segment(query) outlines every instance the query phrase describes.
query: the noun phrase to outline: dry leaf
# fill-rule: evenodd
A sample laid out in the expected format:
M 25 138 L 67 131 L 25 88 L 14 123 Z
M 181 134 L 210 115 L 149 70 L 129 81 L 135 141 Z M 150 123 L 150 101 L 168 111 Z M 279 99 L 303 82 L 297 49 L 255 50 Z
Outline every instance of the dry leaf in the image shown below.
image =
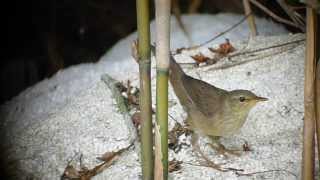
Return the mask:
M 130 80 L 127 80 L 126 85 L 125 87 L 124 83 L 120 83 L 120 82 L 116 84 L 116 86 L 121 94 L 125 98 L 127 107 L 129 107 L 129 109 L 134 108 L 140 109 L 139 108 L 139 96 L 140 92 L 138 88 L 134 88 L 131 84 Z
M 226 42 L 221 44 L 220 44 L 218 49 L 210 48 L 208 49 L 212 52 L 217 53 L 221 55 L 225 56 L 230 53 L 235 51 L 235 49 L 230 42 L 229 39 L 226 39 Z
M 182 51 L 188 49 L 184 47 L 182 47 L 177 49 L 176 50 L 176 54 L 180 54 Z
M 176 123 L 172 130 L 169 132 L 168 137 L 169 141 L 168 145 L 170 149 L 171 149 L 176 153 L 180 151 L 183 145 L 185 145 L 187 144 L 179 143 L 179 138 L 182 134 L 189 135 L 191 131 L 185 126 L 183 126 L 179 123 Z
M 139 62 L 138 47 L 138 41 L 136 40 L 134 40 L 131 45 L 131 54 L 135 61 L 138 62 Z
M 245 142 L 242 147 L 243 147 L 243 151 L 252 151 L 252 150 L 247 141 L 245 141 Z
M 107 162 L 113 159 L 118 153 L 116 152 L 108 152 L 104 153 L 101 157 L 98 157 L 96 158 L 102 161 Z
M 206 63 L 210 58 L 205 56 L 201 53 L 197 54 L 195 56 L 191 56 L 196 62 L 198 64 L 202 63 Z
M 141 122 L 141 113 L 139 112 L 135 112 L 131 117 L 131 119 L 133 123 L 133 125 L 137 128 L 140 126 Z
M 169 165 L 168 170 L 170 172 L 178 171 L 182 169 L 181 168 L 182 161 L 177 161 L 176 159 L 172 159 L 174 160 L 169 161 Z
M 119 92 L 122 92 L 120 93 L 125 92 L 127 91 L 127 89 L 122 83 L 118 82 L 117 84 L 116 82 L 116 87 L 118 88 Z
M 101 157 L 97 158 L 105 162 L 101 163 L 93 168 L 94 169 L 88 169 L 88 168 L 84 166 L 79 170 L 75 169 L 73 166 L 69 165 L 66 167 L 64 172 L 62 176 L 61 177 L 62 180 L 89 180 L 96 175 L 100 173 L 105 169 L 112 165 L 113 162 L 118 159 L 119 155 L 123 152 L 127 150 L 132 146 L 134 145 L 134 142 L 132 142 L 129 146 L 121 149 L 115 152 L 108 152 L 104 153 Z
M 61 180 L 78 179 L 80 178 L 80 173 L 71 165 L 67 165 L 67 166 L 64 171 L 62 177 L 61 175 Z

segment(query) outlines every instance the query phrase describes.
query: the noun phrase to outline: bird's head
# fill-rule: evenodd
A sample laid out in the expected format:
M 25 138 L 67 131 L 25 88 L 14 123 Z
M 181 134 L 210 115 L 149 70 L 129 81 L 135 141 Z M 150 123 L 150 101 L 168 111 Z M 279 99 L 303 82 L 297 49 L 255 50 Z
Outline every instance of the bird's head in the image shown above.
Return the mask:
M 229 106 L 231 106 L 232 111 L 235 111 L 243 113 L 249 113 L 250 110 L 255 106 L 257 102 L 263 101 L 267 101 L 269 99 L 262 97 L 260 97 L 256 95 L 252 92 L 247 90 L 234 90 L 229 92 L 229 96 L 228 100 L 229 102 Z

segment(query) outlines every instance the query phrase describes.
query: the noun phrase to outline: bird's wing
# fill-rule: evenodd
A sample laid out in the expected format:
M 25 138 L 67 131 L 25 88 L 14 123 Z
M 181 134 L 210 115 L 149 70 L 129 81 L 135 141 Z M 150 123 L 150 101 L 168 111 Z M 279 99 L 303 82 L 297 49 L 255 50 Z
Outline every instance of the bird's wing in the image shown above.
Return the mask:
M 222 105 L 224 99 L 224 95 L 228 92 L 224 90 L 213 86 L 203 81 L 196 79 L 193 78 L 189 76 L 185 76 L 182 78 L 182 82 L 190 101 L 192 101 L 192 104 L 197 107 L 198 110 L 202 112 L 205 116 L 210 117 L 214 115 Z

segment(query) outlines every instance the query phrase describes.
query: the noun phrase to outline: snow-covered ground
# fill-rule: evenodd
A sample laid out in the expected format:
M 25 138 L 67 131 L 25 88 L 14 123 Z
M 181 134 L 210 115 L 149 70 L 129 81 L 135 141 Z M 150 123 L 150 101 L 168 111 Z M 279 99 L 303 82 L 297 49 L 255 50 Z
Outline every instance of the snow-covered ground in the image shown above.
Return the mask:
M 136 135 L 129 117 L 118 113 L 108 87 L 101 79 L 101 75 L 107 73 L 116 79 L 122 81 L 131 80 L 134 86 L 138 84 L 138 66 L 130 55 L 130 44 L 136 37 L 136 32 L 119 42 L 95 64 L 82 64 L 59 71 L 56 75 L 29 88 L 1 107 L 1 135 L 6 138 L 2 145 L 5 150 L 2 154 L 2 158 L 12 172 L 18 175 L 17 179 L 24 179 L 28 176 L 44 179 L 56 179 L 62 175 L 64 169 L 70 160 L 77 161 L 82 154 L 84 165 L 92 168 L 99 162 L 95 158 L 108 151 L 115 151 L 130 144 Z M 240 168 L 247 172 L 284 169 L 294 173 L 299 177 L 301 156 L 301 130 L 303 114 L 303 73 L 304 43 L 295 43 L 290 45 L 249 55 L 238 56 L 228 60 L 224 60 L 214 65 L 200 68 L 185 67 L 186 73 L 225 89 L 247 89 L 270 99 L 268 102 L 262 103 L 252 110 L 245 125 L 237 135 L 222 140 L 227 147 L 240 147 L 245 139 L 254 151 L 246 153 L 240 157 L 232 157 L 228 160 L 222 160 L 210 150 L 205 150 L 213 161 L 227 161 L 226 167 Z M 239 52 L 257 49 L 305 38 L 303 35 L 288 35 L 286 30 L 281 26 L 264 19 L 257 19 L 257 28 L 261 36 L 249 41 L 249 28 L 245 22 L 232 32 L 226 34 L 208 46 L 216 46 L 227 37 Z M 239 21 L 243 17 L 236 15 L 226 14 L 218 15 L 200 15 L 184 16 L 183 20 L 195 44 L 206 41 Z M 219 172 L 209 168 L 189 165 L 183 162 L 181 171 L 169 175 L 174 179 L 296 179 L 296 177 L 285 171 L 277 171 L 254 175 L 250 177 L 243 176 L 239 177 L 231 172 Z M 96 179 L 138 179 L 141 173 L 139 162 L 139 145 L 136 143 L 136 147 L 127 152 L 109 168 L 94 178 Z M 173 18 L 171 41 L 172 49 L 188 46 L 188 41 Z M 170 114 L 181 123 L 185 119 L 185 114 L 170 88 Z M 170 152 L 170 158 L 175 158 L 182 161 L 197 164 L 197 159 L 189 146 L 176 153 Z M 177 60 L 181 62 L 191 61 L 190 54 L 195 54 L 197 51 L 187 52 L 176 56 Z M 199 50 L 206 55 L 211 56 L 210 52 L 204 47 Z M 266 37 L 267 36 L 284 34 L 281 36 Z M 155 90 L 154 77 L 152 90 Z M 152 32 L 154 32 L 154 23 L 152 23 Z M 169 127 L 173 126 L 172 120 Z M 207 139 L 203 138 L 202 143 Z M 228 65 L 240 64 L 235 66 Z

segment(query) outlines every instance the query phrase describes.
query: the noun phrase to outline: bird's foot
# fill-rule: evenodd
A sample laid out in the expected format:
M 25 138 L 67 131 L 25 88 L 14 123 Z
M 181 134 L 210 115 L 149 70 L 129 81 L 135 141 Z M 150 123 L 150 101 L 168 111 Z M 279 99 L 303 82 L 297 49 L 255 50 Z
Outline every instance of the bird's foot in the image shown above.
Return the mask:
M 199 158 L 203 160 L 200 164 L 204 166 L 210 167 L 219 171 L 225 171 L 223 167 L 221 166 L 225 164 L 226 163 L 217 163 L 209 159 L 210 158 L 206 156 L 200 149 L 196 148 L 195 147 L 194 151 L 196 155 Z
M 243 150 L 233 149 L 227 149 L 223 144 L 219 143 L 218 144 L 208 143 L 209 146 L 213 149 L 219 154 L 225 156 L 223 157 L 228 158 L 230 157 L 226 154 L 234 155 L 235 156 L 239 156 L 237 157 L 241 156 L 241 151 Z

